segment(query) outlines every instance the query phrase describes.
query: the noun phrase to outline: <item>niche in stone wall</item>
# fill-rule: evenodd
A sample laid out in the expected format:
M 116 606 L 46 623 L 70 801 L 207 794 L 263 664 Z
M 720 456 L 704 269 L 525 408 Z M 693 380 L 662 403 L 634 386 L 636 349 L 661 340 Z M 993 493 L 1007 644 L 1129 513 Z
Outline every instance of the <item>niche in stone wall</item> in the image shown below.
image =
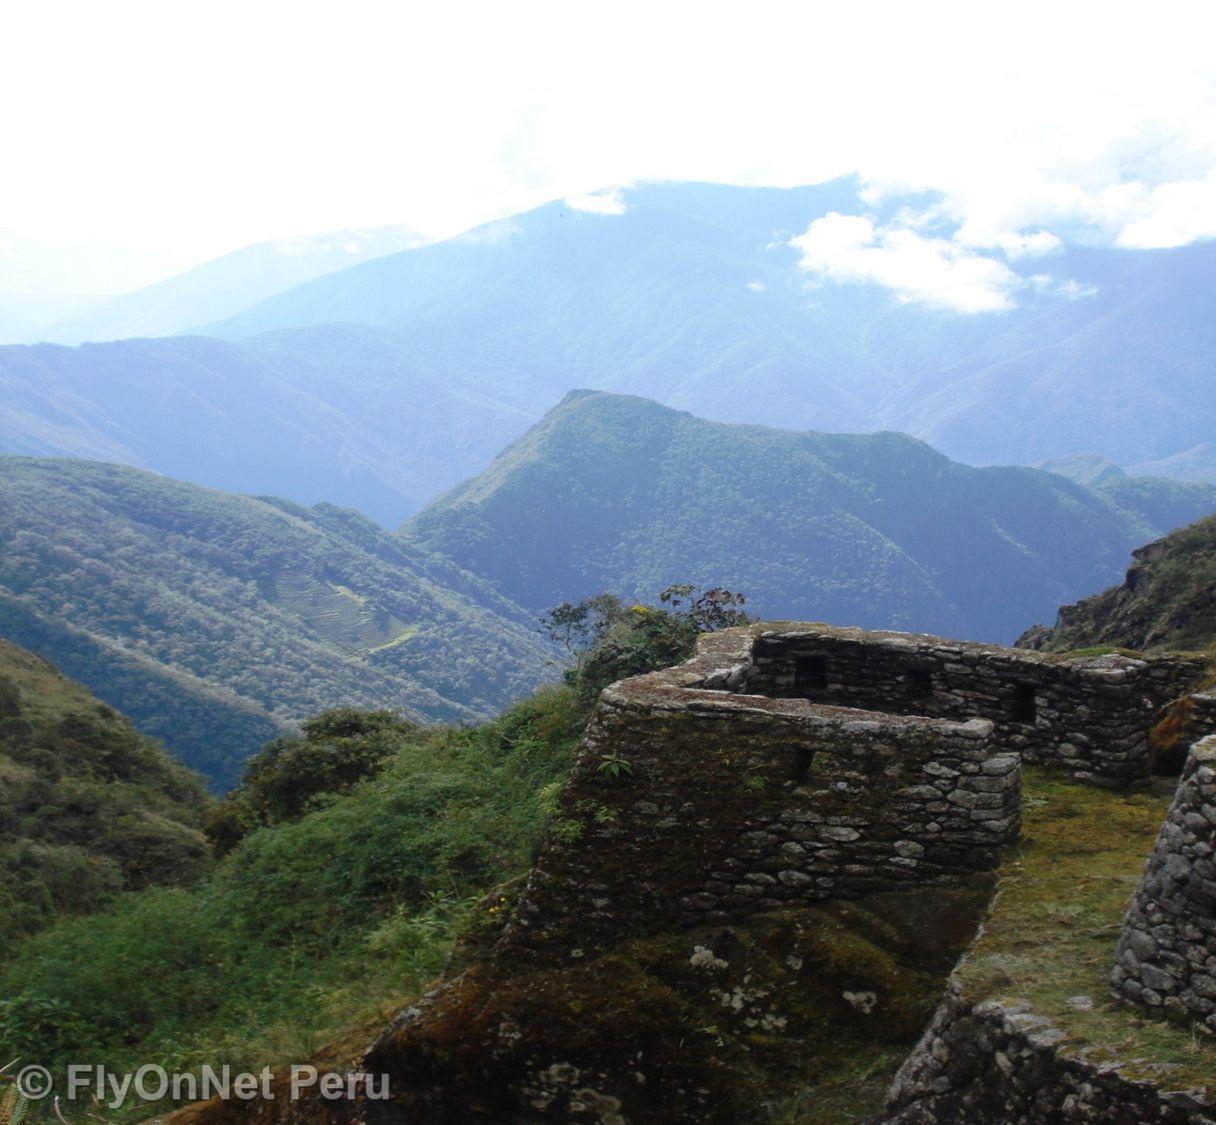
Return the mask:
M 828 661 L 826 656 L 819 654 L 798 654 L 794 660 L 794 693 L 810 698 L 819 696 L 826 691 L 828 684 Z
M 905 675 L 905 688 L 908 700 L 914 703 L 927 703 L 932 701 L 934 694 L 934 688 L 932 674 L 928 669 L 912 668 Z
M 805 744 L 792 743 L 782 748 L 773 759 L 769 779 L 790 788 L 796 788 L 806 782 L 812 771 L 816 754 L 814 748 Z
M 1034 685 L 1024 684 L 1016 684 L 1011 702 L 1011 717 L 1014 722 L 1025 724 L 1034 724 L 1037 716 L 1036 691 Z

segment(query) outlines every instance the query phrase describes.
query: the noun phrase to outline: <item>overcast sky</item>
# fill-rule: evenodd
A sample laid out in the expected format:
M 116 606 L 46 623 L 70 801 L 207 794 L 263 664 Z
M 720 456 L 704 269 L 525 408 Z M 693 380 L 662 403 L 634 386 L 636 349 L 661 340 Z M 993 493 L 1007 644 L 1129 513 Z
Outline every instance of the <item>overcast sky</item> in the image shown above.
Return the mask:
M 107 242 L 97 269 L 156 275 L 259 240 L 338 228 L 401 223 L 438 236 L 551 199 L 645 178 L 793 185 L 858 172 L 875 193 L 930 188 L 944 195 L 932 218 L 951 227 L 923 268 L 958 260 L 969 270 L 1047 248 L 1053 230 L 1084 221 L 1098 237 L 1129 246 L 1172 246 L 1216 235 L 1216 56 L 1210 5 L 1198 3 L 832 4 L 497 3 L 407 3 L 193 0 L 41 0 L 4 6 L 0 21 L 0 103 L 3 107 L 0 249 L 12 266 L 50 240 Z M 808 267 L 863 278 L 886 267 L 874 256 L 917 236 L 929 216 L 911 213 L 897 229 L 866 229 L 864 216 L 842 216 L 805 236 Z M 1001 279 L 985 278 L 980 287 L 999 293 Z

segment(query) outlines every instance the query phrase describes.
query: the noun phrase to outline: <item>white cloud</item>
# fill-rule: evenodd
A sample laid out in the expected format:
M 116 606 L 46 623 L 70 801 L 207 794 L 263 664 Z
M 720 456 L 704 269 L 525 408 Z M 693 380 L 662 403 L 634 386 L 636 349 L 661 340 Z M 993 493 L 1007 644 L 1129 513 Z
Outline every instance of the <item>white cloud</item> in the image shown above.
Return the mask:
M 568 208 L 579 212 L 614 215 L 624 214 L 627 208 L 622 196 L 620 188 L 613 188 L 591 193 L 585 193 L 566 197 L 565 203 Z
M 1149 9 L 1101 0 L 1022 0 L 1015 13 L 969 0 L 880 0 L 853 6 L 762 0 L 744 19 L 728 7 L 619 0 L 609 21 L 598 8 L 540 0 L 525 6 L 470 0 L 435 5 L 349 0 L 340 13 L 309 0 L 111 0 L 45 0 L 4 8 L 0 36 L 10 46 L 0 70 L 0 103 L 22 108 L 5 116 L 5 151 L 23 172 L 0 177 L 0 213 L 6 230 L 33 239 L 110 239 L 197 258 L 296 233 L 403 224 L 437 238 L 555 199 L 580 198 L 606 185 L 667 178 L 791 186 L 856 173 L 876 203 L 896 191 L 933 192 L 952 240 L 982 256 L 1032 232 L 1088 226 L 1094 237 L 1128 246 L 1165 245 L 1214 234 L 1207 194 L 1216 159 L 1216 67 L 1205 0 L 1160 0 Z
M 1062 298 L 1068 300 L 1078 300 L 1096 295 L 1098 291 L 1093 285 L 1079 282 L 1074 279 L 1060 278 L 1046 274 L 1035 274 L 1026 279 L 1027 284 L 1037 293 L 1044 296 Z
M 1009 258 L 1014 259 L 1039 257 L 1053 252 L 1062 246 L 1062 239 L 1048 231 L 1040 230 L 1028 234 L 1004 232 L 997 236 L 993 243 Z
M 811 223 L 806 232 L 791 241 L 802 252 L 801 267 L 812 275 L 837 281 L 874 283 L 892 290 L 900 300 L 965 313 L 977 313 L 1006 310 L 1014 306 L 1012 295 L 1022 280 L 1005 264 L 949 239 L 924 236 L 903 225 L 877 230 L 870 218 L 833 212 Z
M 767 286 L 761 281 L 757 280 L 753 280 L 746 283 L 746 288 L 754 292 L 764 292 Z
M 1216 168 L 1202 180 L 1178 181 L 1160 184 L 1151 190 L 1132 193 L 1144 214 L 1122 228 L 1116 239 L 1118 245 L 1131 248 L 1164 248 L 1182 246 L 1196 240 L 1216 237 Z

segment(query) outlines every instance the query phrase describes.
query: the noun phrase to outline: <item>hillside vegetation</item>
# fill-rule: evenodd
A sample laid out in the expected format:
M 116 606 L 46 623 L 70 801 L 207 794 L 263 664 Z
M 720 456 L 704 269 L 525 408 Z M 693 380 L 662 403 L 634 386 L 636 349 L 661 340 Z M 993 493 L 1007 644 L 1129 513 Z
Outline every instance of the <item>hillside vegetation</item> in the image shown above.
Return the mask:
M 440 498 L 402 528 L 407 541 L 444 554 L 491 581 L 502 594 L 537 610 L 613 588 L 636 598 L 683 578 L 747 591 L 756 615 L 931 632 L 977 640 L 1011 641 L 1027 622 L 1109 582 L 1121 572 L 1131 549 L 1179 521 L 1186 522 L 1216 509 L 1213 489 L 1130 479 L 1115 493 L 1095 492 L 1044 471 L 1018 468 L 974 469 L 951 461 L 922 443 L 900 434 L 848 435 L 792 432 L 708 422 L 639 398 L 576 391 L 481 474 Z
M 736 621 L 735 598 L 685 594 L 658 607 L 628 606 L 609 596 L 564 614 L 576 659 L 560 685 L 546 686 L 493 721 L 476 726 L 422 728 L 392 715 L 341 708 L 306 720 L 302 736 L 275 741 L 248 763 L 243 784 L 212 810 L 206 827 L 223 858 L 193 887 L 132 892 L 86 918 L 66 921 L 9 949 L 0 969 L 0 1056 L 34 1058 L 56 1070 L 83 1057 L 121 1072 L 152 1061 L 177 1070 L 229 1063 L 237 1069 L 301 1062 L 335 1039 L 354 1036 L 362 1045 L 393 1011 L 439 974 L 456 940 L 467 951 L 493 936 L 494 899 L 476 914 L 471 907 L 485 891 L 528 870 L 599 689 L 610 678 L 645 671 L 687 656 L 699 630 Z M 148 1108 L 129 1103 L 120 1120 L 146 1120 Z
M 1203 650 L 1216 643 L 1216 518 L 1209 518 L 1177 531 L 1134 552 L 1135 561 L 1127 573 L 1124 583 L 1080 602 L 1062 607 L 1052 629 L 1033 628 L 1018 643 L 1053 652 L 1100 646 L 1145 650 L 1156 649 Z
M 126 710 L 139 728 L 155 734 L 221 788 L 233 782 L 244 759 L 265 740 L 290 730 L 293 722 L 335 705 L 399 710 L 417 719 L 457 721 L 486 717 L 529 691 L 544 673 L 549 652 L 530 617 L 458 567 L 386 533 L 360 515 L 325 505 L 308 510 L 282 501 L 227 495 L 128 468 L 85 462 L 4 458 L 0 460 L 0 635 L 35 648 L 78 677 L 99 697 Z
M 0 946 L 11 949 L 18 939 L 65 917 L 97 910 L 125 890 L 191 883 L 204 872 L 211 852 L 200 828 L 209 804 L 201 779 L 172 760 L 159 745 L 136 733 L 125 719 L 39 657 L 5 641 L 0 641 Z

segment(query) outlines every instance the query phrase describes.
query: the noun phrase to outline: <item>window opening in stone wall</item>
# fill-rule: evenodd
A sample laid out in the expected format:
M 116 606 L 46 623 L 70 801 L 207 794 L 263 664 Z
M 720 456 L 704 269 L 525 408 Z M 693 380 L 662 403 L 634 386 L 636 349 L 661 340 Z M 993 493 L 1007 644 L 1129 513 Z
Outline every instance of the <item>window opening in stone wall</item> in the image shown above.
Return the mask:
M 932 675 L 927 669 L 911 669 L 906 676 L 906 684 L 909 699 L 920 701 L 931 700 L 934 693 Z
M 828 687 L 828 662 L 826 657 L 821 655 L 797 655 L 794 662 L 794 687 L 797 692 L 822 692 Z
M 795 780 L 797 785 L 802 785 L 806 780 L 811 770 L 815 755 L 813 750 L 808 747 L 799 746 L 797 750 L 795 762 Z
M 1036 690 L 1032 685 L 1018 684 L 1015 689 L 1012 704 L 1012 715 L 1013 721 L 1026 724 L 1034 723 L 1037 715 Z

